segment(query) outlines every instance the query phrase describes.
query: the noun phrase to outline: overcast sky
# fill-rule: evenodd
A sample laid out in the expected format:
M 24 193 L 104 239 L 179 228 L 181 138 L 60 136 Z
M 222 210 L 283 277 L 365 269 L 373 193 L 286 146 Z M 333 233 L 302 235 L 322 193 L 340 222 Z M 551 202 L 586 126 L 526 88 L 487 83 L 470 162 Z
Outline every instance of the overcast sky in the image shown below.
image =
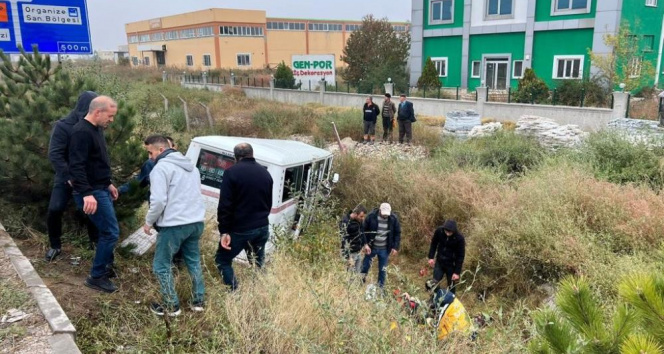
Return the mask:
M 380 18 L 386 17 L 393 21 L 409 21 L 411 16 L 411 1 L 407 0 L 333 0 L 329 1 L 317 0 L 227 0 L 223 1 L 203 0 L 87 0 L 93 46 L 95 50 L 116 49 L 118 45 L 127 44 L 124 29 L 126 23 L 212 8 L 224 8 L 265 10 L 268 17 L 312 18 L 321 19 L 336 19 L 359 20 L 368 13 Z

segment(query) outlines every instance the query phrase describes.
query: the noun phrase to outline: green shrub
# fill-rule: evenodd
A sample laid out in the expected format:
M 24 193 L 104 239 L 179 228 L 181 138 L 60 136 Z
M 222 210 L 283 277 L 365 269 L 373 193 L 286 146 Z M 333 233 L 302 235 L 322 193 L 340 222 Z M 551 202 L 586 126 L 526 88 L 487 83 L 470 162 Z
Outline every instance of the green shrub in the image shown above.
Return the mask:
M 612 132 L 594 133 L 587 139 L 581 152 L 579 158 L 590 163 L 594 169 L 596 176 L 615 183 L 643 183 L 655 188 L 661 188 L 664 184 L 664 177 L 661 164 L 661 154 L 650 148 L 646 142 L 632 142 L 624 135 Z
M 446 160 L 454 166 L 463 168 L 467 166 L 494 169 L 504 175 L 518 175 L 536 167 L 543 159 L 545 151 L 534 139 L 520 135 L 510 131 L 503 131 L 491 136 L 461 141 L 454 140 L 448 141 L 447 145 L 438 150 L 438 157 Z
M 589 80 L 580 81 L 578 80 L 558 80 L 558 81 L 555 91 L 555 104 L 559 105 L 574 106 L 581 106 L 582 99 L 584 106 L 607 107 L 610 103 L 610 97 L 611 93 L 608 89 L 601 85 L 597 81 Z
M 295 89 L 299 88 L 300 84 L 296 85 L 295 80 L 292 69 L 289 67 L 282 61 L 277 67 L 276 71 L 274 75 L 275 83 L 275 87 L 278 88 L 291 89 Z
M 514 102 L 523 103 L 546 103 L 549 99 L 549 89 L 544 81 L 536 76 L 535 72 L 530 68 L 526 68 L 523 78 L 519 79 L 517 91 L 513 95 Z

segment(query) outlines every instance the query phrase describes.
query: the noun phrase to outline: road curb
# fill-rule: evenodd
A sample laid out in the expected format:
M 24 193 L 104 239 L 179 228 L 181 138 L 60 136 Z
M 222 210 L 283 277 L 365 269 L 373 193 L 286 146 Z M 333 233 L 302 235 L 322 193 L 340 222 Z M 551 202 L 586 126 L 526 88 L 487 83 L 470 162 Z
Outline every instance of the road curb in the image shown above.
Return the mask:
M 48 323 L 53 334 L 49 341 L 52 348 L 52 353 L 60 354 L 81 353 L 75 342 L 76 330 L 66 314 L 52 293 L 45 284 L 32 265 L 28 258 L 24 256 L 11 237 L 0 222 L 0 245 L 10 260 L 20 278 L 22 279 L 30 291 L 44 317 Z

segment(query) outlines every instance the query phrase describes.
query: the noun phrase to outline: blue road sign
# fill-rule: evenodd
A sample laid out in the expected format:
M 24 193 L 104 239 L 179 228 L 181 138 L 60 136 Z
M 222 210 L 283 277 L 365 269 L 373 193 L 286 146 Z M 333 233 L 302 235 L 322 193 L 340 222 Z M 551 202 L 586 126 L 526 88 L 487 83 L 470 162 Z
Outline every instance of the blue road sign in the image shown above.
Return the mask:
M 6 53 L 20 53 L 18 47 L 22 46 L 26 51 L 31 51 L 33 45 L 37 45 L 40 52 L 46 54 L 93 54 L 89 27 L 86 0 L 0 0 L 0 48 Z

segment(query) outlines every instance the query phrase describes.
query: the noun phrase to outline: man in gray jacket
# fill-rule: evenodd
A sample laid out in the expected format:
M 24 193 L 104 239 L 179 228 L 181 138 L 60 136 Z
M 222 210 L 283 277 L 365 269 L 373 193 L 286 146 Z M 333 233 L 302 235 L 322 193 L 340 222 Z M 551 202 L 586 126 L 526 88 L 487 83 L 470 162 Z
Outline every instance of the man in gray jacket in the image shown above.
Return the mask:
M 201 265 L 199 241 L 204 228 L 205 206 L 200 190 L 200 175 L 198 170 L 190 160 L 177 151 L 171 148 L 167 139 L 162 136 L 154 135 L 147 138 L 144 143 L 149 156 L 156 163 L 150 175 L 150 205 L 143 230 L 151 235 L 151 228 L 156 226 L 159 230 L 153 264 L 153 270 L 160 284 L 163 303 L 151 303 L 151 311 L 160 316 L 166 313 L 171 316 L 180 315 L 180 306 L 178 297 L 175 291 L 171 267 L 174 254 L 181 248 L 192 282 L 192 297 L 191 305 L 192 311 L 203 311 L 204 294 L 205 290 Z

